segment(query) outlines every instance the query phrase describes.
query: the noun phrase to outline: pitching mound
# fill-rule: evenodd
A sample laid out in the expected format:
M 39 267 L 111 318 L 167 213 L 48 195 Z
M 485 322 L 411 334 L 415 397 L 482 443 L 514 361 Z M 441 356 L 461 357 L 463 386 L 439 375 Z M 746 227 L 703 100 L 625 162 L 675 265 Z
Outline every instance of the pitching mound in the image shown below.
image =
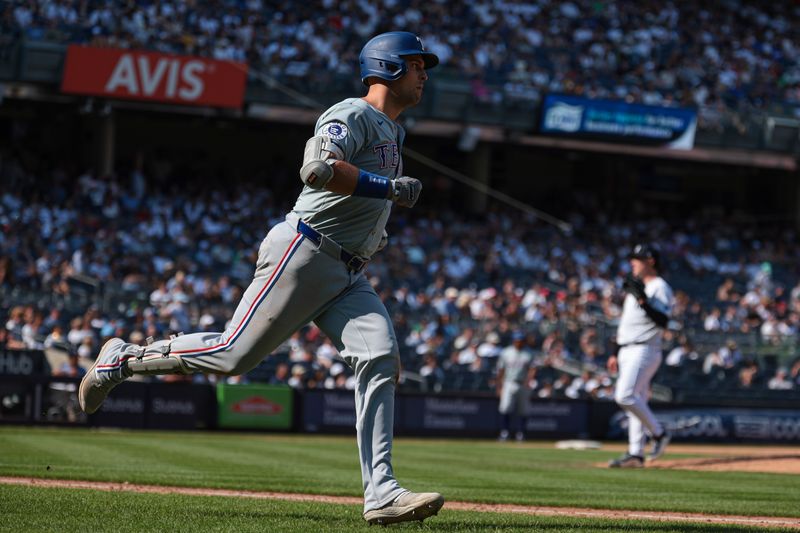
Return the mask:
M 661 459 L 647 466 L 653 468 L 710 471 L 736 471 L 793 474 L 800 474 L 800 454 L 782 454 L 780 455 L 749 455 L 684 459 Z

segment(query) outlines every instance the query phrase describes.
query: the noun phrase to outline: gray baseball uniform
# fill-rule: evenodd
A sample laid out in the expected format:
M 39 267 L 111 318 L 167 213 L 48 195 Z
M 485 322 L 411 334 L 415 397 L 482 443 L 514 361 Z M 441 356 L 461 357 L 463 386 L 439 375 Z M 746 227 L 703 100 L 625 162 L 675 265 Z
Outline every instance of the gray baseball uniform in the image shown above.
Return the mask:
M 395 381 L 399 360 L 399 351 L 391 320 L 382 302 L 361 271 L 349 267 L 342 258 L 342 251 L 368 259 L 379 247 L 391 206 L 390 200 L 341 195 L 306 186 L 285 221 L 272 228 L 260 246 L 254 279 L 245 292 L 226 331 L 221 333 L 193 333 L 150 345 L 144 358 L 127 364 L 129 371 L 149 373 L 159 364 L 168 369 L 179 363 L 182 371 L 240 374 L 253 368 L 296 330 L 313 320 L 330 338 L 355 373 L 357 379 L 356 396 L 357 436 L 365 497 L 364 512 L 382 507 L 405 492 L 394 478 L 391 462 Z M 346 99 L 322 114 L 316 125 L 316 134 L 328 135 L 343 151 L 345 160 L 364 170 L 390 178 L 400 175 L 402 167 L 400 153 L 404 130 L 386 115 L 360 99 Z M 99 373 L 121 369 L 124 360 L 135 361 L 122 350 L 119 358 L 96 368 Z
M 503 381 L 499 409 L 500 414 L 508 414 L 514 412 L 521 416 L 526 416 L 528 412 L 530 399 L 530 389 L 525 382 L 527 378 L 533 359 L 532 354 L 526 349 L 518 350 L 514 345 L 506 347 L 501 353 L 498 362 L 498 369 L 504 369 Z
M 620 346 L 618 354 L 618 376 L 615 393 L 615 400 L 627 413 L 629 424 L 629 454 L 642 457 L 645 441 L 645 428 L 653 435 L 659 435 L 664 431 L 647 404 L 649 390 L 651 381 L 659 367 L 662 357 L 662 331 L 646 313 L 631 294 L 627 294 L 623 304 L 623 309 L 617 335 L 617 342 Z M 662 277 L 656 277 L 647 282 L 644 289 L 650 305 L 657 310 L 669 316 L 673 303 L 673 294 L 670 287 Z

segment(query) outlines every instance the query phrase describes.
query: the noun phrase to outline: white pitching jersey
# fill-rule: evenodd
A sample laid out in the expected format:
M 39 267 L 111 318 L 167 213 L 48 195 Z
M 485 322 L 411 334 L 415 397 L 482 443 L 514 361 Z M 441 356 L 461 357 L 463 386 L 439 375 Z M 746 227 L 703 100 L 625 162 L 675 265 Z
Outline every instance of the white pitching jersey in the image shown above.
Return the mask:
M 661 338 L 662 331 L 648 315 L 631 294 L 627 294 L 624 301 L 622 313 L 617 334 L 617 344 L 622 345 L 647 343 Z M 662 277 L 656 277 L 645 284 L 645 293 L 651 306 L 670 317 L 674 299 L 672 289 Z
M 402 127 L 383 113 L 360 98 L 350 98 L 336 104 L 321 115 L 316 124 L 315 135 L 326 135 L 344 152 L 344 160 L 365 171 L 392 179 L 402 176 L 402 164 L 401 151 L 405 133 Z M 377 249 L 393 204 L 390 200 L 344 195 L 305 186 L 298 198 L 293 210 L 297 215 L 321 233 L 337 242 L 346 249 L 368 259 Z

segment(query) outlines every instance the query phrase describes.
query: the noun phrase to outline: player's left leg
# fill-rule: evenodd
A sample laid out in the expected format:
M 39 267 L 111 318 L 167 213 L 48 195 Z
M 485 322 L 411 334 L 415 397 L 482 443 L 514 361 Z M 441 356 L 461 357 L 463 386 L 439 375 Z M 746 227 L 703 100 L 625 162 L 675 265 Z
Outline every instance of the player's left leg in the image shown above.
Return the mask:
M 664 433 L 664 429 L 653 413 L 648 404 L 648 400 L 651 382 L 657 371 L 661 363 L 662 357 L 660 345 L 646 345 L 643 356 L 640 361 L 640 367 L 634 388 L 634 395 L 636 399 L 636 413 L 638 417 L 651 436 L 659 436 Z
M 630 411 L 626 411 L 628 422 L 628 454 L 632 456 L 644 458 L 644 449 L 646 438 L 646 436 L 642 422 L 637 415 Z
M 511 417 L 512 417 L 517 389 L 516 384 L 512 382 L 507 382 L 503 384 L 501 392 L 499 406 L 498 410 L 501 416 L 501 431 L 498 439 L 503 442 L 508 440 L 511 427 Z
M 648 345 L 646 355 L 642 362 L 642 371 L 639 379 L 636 384 L 634 393 L 642 405 L 640 418 L 652 439 L 653 445 L 651 453 L 647 456 L 647 460 L 655 460 L 663 454 L 670 441 L 670 435 L 654 415 L 648 404 L 651 383 L 662 361 L 661 347 L 657 345 Z
M 623 347 L 619 350 L 618 357 L 619 373 L 615 388 L 615 401 L 626 413 L 628 420 L 628 438 L 629 444 L 627 453 L 621 457 L 608 464 L 613 467 L 621 467 L 642 466 L 644 462 L 644 444 L 645 436 L 642 423 L 643 409 L 646 405 L 637 394 L 637 385 L 641 382 L 643 369 L 642 362 L 647 347 L 643 345 L 632 345 Z
M 412 520 L 420 520 L 437 513 L 443 503 L 441 495 L 434 493 L 413 493 L 401 487 L 395 478 L 391 460 L 393 429 L 395 384 L 399 367 L 399 351 L 391 320 L 379 297 L 364 276 L 359 274 L 347 292 L 315 320 L 320 329 L 328 336 L 355 372 L 357 383 L 355 392 L 357 437 L 364 493 L 364 517 L 369 522 L 382 524 Z
M 648 345 L 634 345 L 621 348 L 618 359 L 619 373 L 615 393 L 615 402 L 626 411 L 635 415 L 652 435 L 660 435 L 663 430 L 647 404 L 647 395 L 651 381 L 660 364 L 661 358 L 660 347 Z
M 518 416 L 518 422 L 517 431 L 515 437 L 517 441 L 521 441 L 525 440 L 525 436 L 528 416 L 530 408 L 530 402 L 531 390 L 525 384 L 521 384 L 517 399 L 516 411 Z

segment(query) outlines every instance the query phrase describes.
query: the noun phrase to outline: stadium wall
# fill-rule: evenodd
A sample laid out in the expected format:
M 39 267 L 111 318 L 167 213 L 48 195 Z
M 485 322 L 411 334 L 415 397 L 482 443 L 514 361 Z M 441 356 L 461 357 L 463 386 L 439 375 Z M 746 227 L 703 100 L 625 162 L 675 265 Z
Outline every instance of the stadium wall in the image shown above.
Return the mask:
M 347 390 L 297 390 L 284 386 L 211 384 L 148 382 L 127 382 L 120 385 L 97 413 L 88 416 L 78 410 L 76 394 L 79 379 L 39 377 L 32 375 L 0 375 L 0 424 L 13 424 L 172 430 L 247 430 L 334 434 L 355 434 L 354 394 Z M 781 443 L 800 444 L 800 411 L 797 396 L 784 399 L 783 407 L 757 407 L 743 397 L 734 405 L 660 403 L 655 405 L 656 416 L 670 428 L 678 441 Z M 497 410 L 498 398 L 485 394 L 440 394 L 434 395 L 399 393 L 395 405 L 395 433 L 399 435 L 433 437 L 492 438 L 498 434 L 501 420 Z M 608 440 L 625 440 L 627 419 L 612 402 L 585 400 L 552 400 L 532 399 L 525 427 L 528 438 L 537 439 L 585 438 Z M 10 364 L 6 351 L 2 359 L 4 371 L 26 371 L 27 365 Z

